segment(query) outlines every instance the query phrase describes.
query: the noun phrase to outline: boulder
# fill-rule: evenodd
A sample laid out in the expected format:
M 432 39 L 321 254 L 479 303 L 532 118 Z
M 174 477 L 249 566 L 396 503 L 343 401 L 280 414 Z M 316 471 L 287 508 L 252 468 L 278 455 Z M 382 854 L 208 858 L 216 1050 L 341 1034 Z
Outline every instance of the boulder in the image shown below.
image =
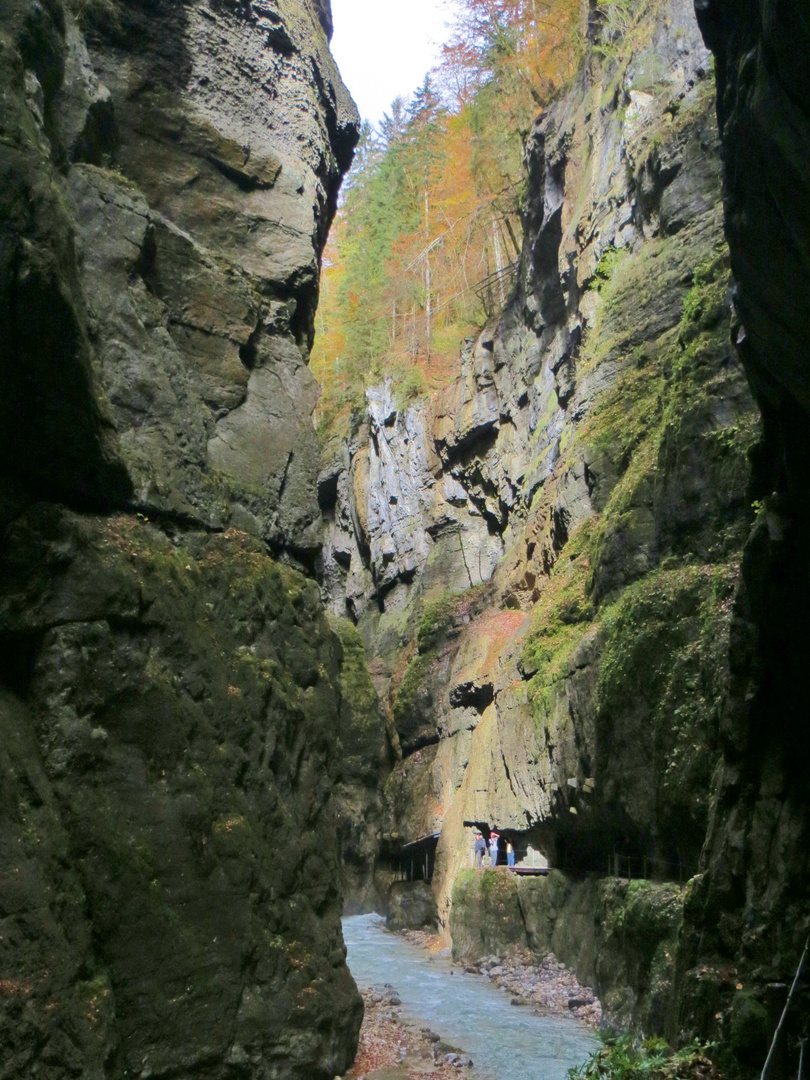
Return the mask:
M 388 930 L 397 931 L 407 929 L 435 929 L 437 924 L 437 913 L 436 904 L 429 883 L 422 881 L 394 882 L 388 891 L 386 923 Z

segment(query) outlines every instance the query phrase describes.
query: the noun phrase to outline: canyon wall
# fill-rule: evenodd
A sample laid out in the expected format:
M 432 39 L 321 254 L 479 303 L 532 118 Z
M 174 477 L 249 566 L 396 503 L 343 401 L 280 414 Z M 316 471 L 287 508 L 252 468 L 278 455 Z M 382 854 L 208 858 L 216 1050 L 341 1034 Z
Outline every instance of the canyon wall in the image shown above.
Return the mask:
M 357 135 L 357 115 L 329 55 L 329 0 L 148 0 L 8 0 L 0 16 L 0 564 L 0 1040 L 4 1078 L 200 1077 L 331 1078 L 353 1059 L 363 1006 L 346 966 L 339 921 L 342 907 L 333 791 L 347 781 L 341 736 L 378 715 L 367 709 L 353 719 L 350 690 L 357 660 L 325 621 L 317 586 L 306 576 L 321 542 L 316 443 L 310 419 L 318 391 L 306 365 L 318 290 L 321 250 Z
M 713 67 L 689 3 L 637 4 L 626 25 L 593 27 L 598 43 L 573 87 L 537 121 L 528 141 L 524 245 L 515 293 L 502 316 L 464 349 L 461 378 L 428 400 L 400 408 L 386 386 L 370 390 L 366 423 L 321 476 L 321 499 L 327 514 L 324 578 L 332 610 L 353 615 L 370 651 L 373 674 L 388 704 L 392 742 L 400 759 L 387 784 L 387 832 L 409 838 L 441 830 L 440 863 L 449 881 L 469 856 L 472 823 L 490 824 L 572 869 L 604 871 L 614 850 L 681 873 L 695 870 L 706 827 L 712 773 L 718 758 L 718 711 L 727 674 L 727 634 L 742 545 L 749 527 L 747 452 L 757 437 L 758 415 L 730 340 L 728 251 L 724 239 Z
M 807 631 L 810 492 L 807 486 L 810 331 L 810 96 L 802 68 L 810 51 L 810 27 L 806 5 L 788 0 L 765 4 L 698 0 L 696 7 L 703 32 L 717 59 L 718 111 L 724 154 L 724 210 L 735 283 L 735 341 L 763 417 L 763 437 L 753 458 L 752 495 L 758 507 L 756 523 L 744 550 L 741 585 L 735 599 L 730 650 L 731 678 L 721 717 L 722 756 L 700 875 L 686 908 L 679 973 L 680 1001 L 679 1027 L 687 1031 L 711 1027 L 719 999 L 731 1014 L 733 1030 L 751 1060 L 762 1059 L 773 1017 L 780 1011 L 810 929 L 808 897 L 808 769 L 805 748 L 809 700 L 806 674 L 810 653 Z M 810 1008 L 803 982 L 788 1018 L 776 1066 L 786 1072 L 795 1067 L 798 1037 L 806 1031 Z
M 310 419 L 318 393 L 306 364 L 313 333 L 321 250 L 357 135 L 357 116 L 328 54 L 329 0 L 7 0 L 0 16 L 0 875 L 0 1038 L 7 1077 L 331 1078 L 351 1063 L 362 1007 L 345 964 L 338 915 L 384 901 L 392 864 L 407 842 L 439 833 L 433 884 L 441 926 L 465 957 L 516 943 L 556 951 L 596 985 L 619 1022 L 716 1039 L 756 1066 L 807 932 L 806 694 L 806 364 L 810 302 L 807 91 L 799 75 L 809 31 L 798 2 L 696 1 L 658 0 L 590 7 L 589 56 L 571 87 L 538 118 L 527 143 L 524 245 L 506 310 L 463 348 L 460 378 L 425 400 L 404 403 L 385 384 L 369 390 L 367 415 L 345 444 L 320 461 Z M 474 827 L 489 827 L 564 871 L 531 883 L 467 873 Z M 616 870 L 663 884 L 616 882 Z
M 454 958 L 467 962 L 493 956 L 503 958 L 510 949 L 528 950 L 538 956 L 552 953 L 575 973 L 580 984 L 598 988 L 604 1023 L 660 1036 L 671 1010 L 672 964 L 682 920 L 683 896 L 678 884 L 591 876 L 576 880 L 554 869 L 546 876 L 524 876 L 465 870 L 456 879 L 450 916 Z
M 502 315 L 464 348 L 458 381 L 421 402 L 399 403 L 386 385 L 370 389 L 365 421 L 320 473 L 320 496 L 328 524 L 323 558 L 325 591 L 332 611 L 355 619 L 369 651 L 396 761 L 385 788 L 383 851 L 395 856 L 407 842 L 439 832 L 433 888 L 443 929 L 487 947 L 452 904 L 453 885 L 470 862 L 474 827 L 494 826 L 519 849 L 544 856 L 570 876 L 620 874 L 670 881 L 679 901 L 656 965 L 654 998 L 621 967 L 584 963 L 599 988 L 616 1000 L 615 1017 L 678 1035 L 679 1027 L 734 1045 L 742 1061 L 754 1061 L 764 1037 L 741 1037 L 742 1017 L 771 1013 L 766 982 L 785 978 L 796 932 L 765 974 L 736 964 L 744 904 L 724 893 L 730 846 L 743 842 L 734 814 L 752 814 L 739 800 L 740 771 L 729 758 L 747 754 L 756 773 L 763 767 L 750 733 L 743 748 L 733 701 L 748 702 L 754 673 L 745 668 L 757 619 L 771 627 L 773 651 L 791 623 L 751 614 L 751 585 L 740 585 L 740 560 L 763 559 L 762 545 L 782 544 L 782 510 L 761 484 L 751 493 L 751 470 L 773 469 L 774 459 L 735 346 L 744 337 L 732 308 L 732 261 L 725 238 L 715 68 L 690 2 L 614 5 L 604 16 L 591 4 L 592 52 L 573 86 L 539 118 L 528 140 L 523 249 L 514 293 Z M 729 135 L 727 63 L 717 65 L 724 136 Z M 749 277 L 777 301 L 761 256 Z M 707 964 L 708 942 L 725 933 L 723 962 Z M 775 168 L 762 166 L 755 182 L 769 188 Z M 729 11 L 721 19 L 732 38 L 738 18 Z M 768 863 L 760 849 L 751 859 L 762 876 Z M 767 238 L 774 262 L 782 231 Z M 733 188 L 727 186 L 726 215 L 735 213 Z M 803 832 L 785 838 L 797 856 Z M 478 901 L 462 904 L 474 925 Z M 757 238 L 745 237 L 739 248 L 756 251 Z M 708 829 L 714 849 L 701 854 Z

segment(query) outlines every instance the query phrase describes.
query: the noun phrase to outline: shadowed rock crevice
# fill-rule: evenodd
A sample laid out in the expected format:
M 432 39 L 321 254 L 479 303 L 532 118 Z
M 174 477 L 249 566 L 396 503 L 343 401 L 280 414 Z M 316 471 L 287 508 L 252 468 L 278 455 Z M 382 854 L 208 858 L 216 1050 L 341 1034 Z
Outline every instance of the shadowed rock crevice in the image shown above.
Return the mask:
M 724 1033 L 745 1065 L 757 1069 L 767 1044 L 774 1005 L 771 983 L 790 979 L 804 944 L 808 917 L 805 849 L 808 830 L 805 731 L 808 708 L 806 610 L 810 595 L 804 565 L 810 538 L 807 510 L 808 396 L 807 358 L 810 353 L 810 224 L 806 151 L 810 137 L 810 103 L 799 61 L 810 49 L 806 12 L 801 4 L 783 0 L 762 13 L 756 4 L 736 5 L 706 0 L 696 4 L 701 27 L 717 61 L 717 107 L 724 154 L 724 211 L 735 282 L 735 342 L 763 417 L 763 438 L 752 457 L 751 495 L 759 511 L 744 553 L 731 633 L 731 676 L 720 724 L 722 764 L 700 878 L 685 912 L 684 945 L 679 964 L 679 1024 L 687 1030 L 713 1028 L 716 1000 L 723 1001 Z M 807 1006 L 802 996 L 789 1016 L 783 1054 L 807 1024 Z M 742 991 L 723 982 L 720 972 L 730 965 L 739 972 Z

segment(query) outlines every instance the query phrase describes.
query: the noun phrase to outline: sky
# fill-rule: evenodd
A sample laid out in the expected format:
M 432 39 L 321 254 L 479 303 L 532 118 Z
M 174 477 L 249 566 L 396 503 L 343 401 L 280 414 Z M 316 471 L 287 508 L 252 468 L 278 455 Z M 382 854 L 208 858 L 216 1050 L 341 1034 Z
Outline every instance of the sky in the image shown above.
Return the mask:
M 349 0 L 332 0 L 334 31 L 332 50 L 344 80 L 363 117 L 377 125 L 397 95 L 408 97 L 420 86 L 426 74 L 439 58 L 442 42 L 449 36 L 445 25 L 450 16 L 450 0 Z

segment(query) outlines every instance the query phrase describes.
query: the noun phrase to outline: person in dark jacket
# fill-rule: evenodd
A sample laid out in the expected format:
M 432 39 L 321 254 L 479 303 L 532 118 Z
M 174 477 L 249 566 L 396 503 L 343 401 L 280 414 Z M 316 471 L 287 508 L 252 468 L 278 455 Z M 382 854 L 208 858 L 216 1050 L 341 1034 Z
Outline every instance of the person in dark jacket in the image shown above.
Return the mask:
M 481 869 L 483 861 L 483 857 L 486 850 L 486 844 L 482 835 L 479 831 L 475 833 L 474 849 L 476 860 L 476 867 Z

